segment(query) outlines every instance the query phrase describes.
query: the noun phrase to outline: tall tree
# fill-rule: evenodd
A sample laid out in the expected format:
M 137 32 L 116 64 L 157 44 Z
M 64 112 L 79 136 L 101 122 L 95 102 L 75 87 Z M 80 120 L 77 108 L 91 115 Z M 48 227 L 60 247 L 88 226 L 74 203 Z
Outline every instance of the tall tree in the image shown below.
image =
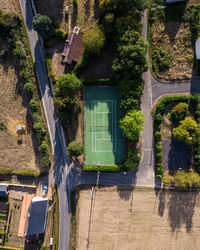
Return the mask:
M 38 32 L 38 33 L 42 38 L 46 39 L 51 37 L 54 33 L 55 28 L 54 27 L 52 23 L 52 20 L 48 17 L 44 15 L 37 14 L 33 19 L 33 29 Z

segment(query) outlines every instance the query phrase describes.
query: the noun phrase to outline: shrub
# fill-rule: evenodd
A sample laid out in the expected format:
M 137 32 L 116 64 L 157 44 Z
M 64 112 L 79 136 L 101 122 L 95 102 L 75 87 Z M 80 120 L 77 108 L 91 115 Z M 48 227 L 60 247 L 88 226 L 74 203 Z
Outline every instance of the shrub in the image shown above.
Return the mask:
M 145 117 L 142 111 L 133 110 L 126 114 L 124 118 L 120 120 L 120 126 L 122 129 L 126 137 L 131 140 L 137 140 L 141 131 L 144 129 L 144 123 Z
M 74 6 L 77 6 L 78 4 L 78 0 L 72 0 Z
M 24 85 L 24 89 L 30 96 L 31 97 L 32 97 L 34 93 L 34 88 L 32 83 L 28 82 Z
M 171 61 L 170 60 L 170 55 L 166 50 L 162 49 L 161 50 L 157 51 L 159 50 L 154 50 L 152 55 L 153 69 L 156 71 L 164 71 L 168 69 L 169 69 Z
M 136 149 L 134 150 L 128 150 L 127 158 L 126 158 L 123 169 L 126 170 L 132 170 L 136 168 L 137 167 L 138 167 L 140 159 L 140 151 Z
M 70 156 L 75 157 L 77 157 L 83 154 L 84 150 L 84 146 L 80 143 L 82 142 L 76 141 L 71 141 L 73 142 L 69 143 L 67 150 L 68 150 Z
M 21 59 L 25 59 L 26 57 L 26 51 L 24 45 L 21 41 L 17 41 L 15 44 L 15 48 L 13 50 L 13 56 L 18 58 Z
M 38 112 L 40 108 L 40 106 L 39 102 L 34 99 L 31 99 L 30 103 L 29 101 L 29 104 L 31 108 L 32 112 Z
M 175 186 L 181 188 L 185 188 L 200 187 L 200 178 L 199 174 L 198 174 L 194 172 L 177 171 L 175 175 L 174 176 L 174 182 Z
M 0 122 L 0 131 L 6 131 L 7 129 L 6 125 L 2 122 Z
M 42 166 L 42 167 L 47 168 L 49 165 L 49 155 L 47 154 L 48 155 L 43 155 L 41 160 Z
M 44 15 L 36 14 L 38 15 L 34 16 L 33 21 L 33 29 L 38 32 L 38 33 L 42 38 L 46 39 L 51 37 L 54 33 L 54 28 L 52 22 L 50 18 Z
M 181 102 L 177 104 L 177 105 L 172 108 L 171 112 L 170 119 L 177 121 L 179 121 L 185 118 L 185 117 L 188 113 L 188 105 L 187 103 L 183 103 Z
M 42 155 L 43 156 L 47 154 L 48 152 L 48 146 L 46 142 L 44 141 L 43 141 L 40 146 L 39 148 L 40 152 Z
M 178 141 L 189 143 L 191 142 L 192 138 L 190 136 L 189 132 L 185 129 L 184 129 L 180 126 L 178 127 L 173 129 L 173 134 L 175 139 Z
M 155 142 L 156 142 L 160 141 L 162 136 L 161 132 L 157 131 L 156 131 L 154 135 Z
M 159 129 L 161 127 L 162 119 L 162 115 L 160 114 L 156 115 L 155 114 L 154 121 L 154 128 Z
M 103 48 L 105 40 L 105 38 L 104 34 L 99 26 L 96 24 L 93 28 L 84 33 L 83 38 L 83 42 L 86 52 L 94 56 L 94 55 L 98 55 L 100 52 L 101 48 Z
M 59 39 L 66 39 L 67 38 L 67 34 L 64 30 L 58 29 L 56 29 L 54 33 L 54 36 Z
M 37 122 L 42 123 L 42 119 L 40 114 L 38 112 L 34 112 L 32 115 L 33 124 L 34 123 L 39 123 Z

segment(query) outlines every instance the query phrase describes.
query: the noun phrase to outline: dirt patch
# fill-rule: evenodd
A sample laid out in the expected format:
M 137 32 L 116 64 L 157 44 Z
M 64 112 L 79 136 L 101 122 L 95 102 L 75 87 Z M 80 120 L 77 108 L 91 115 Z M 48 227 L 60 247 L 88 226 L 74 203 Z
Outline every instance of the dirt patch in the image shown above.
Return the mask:
M 193 73 L 193 69 L 194 53 L 193 44 L 191 38 L 192 34 L 191 33 L 190 28 L 188 23 L 174 22 L 168 22 L 164 24 L 158 21 L 153 24 L 151 28 L 152 38 L 152 47 L 158 50 L 165 49 L 170 55 L 170 59 L 171 61 L 169 69 L 162 72 L 156 72 L 157 77 L 164 80 L 177 79 L 175 80 L 187 79 L 191 78 Z
M 128 188 L 120 188 L 115 187 L 111 188 L 103 188 L 96 190 L 92 206 L 91 205 L 91 190 L 81 190 L 78 202 L 78 209 L 77 250 L 94 249 L 112 249 L 119 250 L 124 249 L 128 250 L 137 249 L 150 249 L 159 250 L 164 248 L 173 250 L 182 249 L 198 249 L 200 244 L 199 233 L 200 219 L 199 221 L 200 207 L 200 192 L 169 192 L 149 190 L 144 190 Z
M 13 12 L 17 14 L 21 14 L 21 10 L 20 8 L 19 1 L 13 0 L 1 0 L 0 3 L 0 9 L 2 9 L 4 11 Z
M 1 167 L 9 169 L 16 172 L 25 169 L 29 169 L 36 172 L 40 172 L 40 165 L 36 156 L 38 147 L 36 136 L 33 132 L 32 129 L 30 116 L 28 110 L 28 105 L 29 101 L 27 96 L 23 88 L 24 82 L 20 75 L 20 70 L 18 66 L 18 61 L 13 60 L 10 49 L 7 47 L 8 54 L 7 58 L 0 59 L 0 120 L 6 127 L 6 131 L 0 131 L 0 151 Z M 19 125 L 25 125 L 25 132 L 22 136 L 18 136 L 16 126 Z M 6 46 L 6 42 L 1 39 L 0 42 Z

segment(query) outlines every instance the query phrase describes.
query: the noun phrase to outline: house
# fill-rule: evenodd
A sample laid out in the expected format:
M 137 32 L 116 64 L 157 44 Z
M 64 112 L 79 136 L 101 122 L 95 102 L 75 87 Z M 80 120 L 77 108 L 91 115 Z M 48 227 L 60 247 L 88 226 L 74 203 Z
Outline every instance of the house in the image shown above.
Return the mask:
M 24 236 L 26 237 L 26 241 L 28 242 L 37 240 L 39 236 L 45 232 L 46 221 L 48 209 L 48 198 L 37 197 L 37 196 L 33 198 L 27 211 L 25 223 L 24 232 Z
M 64 50 L 63 50 L 61 62 L 59 70 L 59 75 L 61 74 L 70 73 L 73 69 L 75 65 L 81 58 L 83 54 L 84 47 L 82 42 L 82 38 L 78 35 L 79 31 L 79 29 L 77 33 L 78 26 L 76 29 L 74 29 L 73 33 L 69 34 L 66 41 L 65 40 Z
M 200 36 L 196 41 L 195 43 L 195 47 L 196 59 L 200 60 Z
M 1 183 L 0 186 L 0 196 L 4 196 L 4 197 L 8 196 L 8 184 Z

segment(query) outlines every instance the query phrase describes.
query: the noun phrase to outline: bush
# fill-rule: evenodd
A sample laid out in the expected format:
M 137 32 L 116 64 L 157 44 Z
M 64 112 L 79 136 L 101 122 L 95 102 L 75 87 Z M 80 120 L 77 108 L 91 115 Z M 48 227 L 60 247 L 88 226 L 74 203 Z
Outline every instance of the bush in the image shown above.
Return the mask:
M 153 68 L 154 71 L 164 71 L 168 69 L 169 69 L 171 61 L 170 59 L 170 55 L 166 50 L 162 49 L 161 50 L 157 51 L 159 50 L 154 50 L 152 54 L 152 58 Z
M 31 96 L 29 97 L 33 97 L 34 92 L 34 88 L 32 83 L 28 82 L 24 85 L 24 90 Z
M 39 102 L 34 99 L 31 99 L 30 103 L 29 101 L 29 104 L 31 108 L 32 112 L 38 112 L 40 108 L 40 106 Z
M 132 170 L 136 168 L 137 167 L 138 167 L 140 159 L 140 151 L 136 149 L 134 150 L 128 150 L 127 158 L 126 159 L 124 165 L 123 170 Z
M 58 29 L 56 29 L 54 33 L 54 36 L 59 39 L 66 39 L 67 38 L 67 34 L 64 30 Z
M 7 129 L 6 125 L 2 122 L 0 122 L 0 131 L 6 131 Z
M 77 6 L 78 4 L 78 0 L 72 0 L 74 6 Z
M 185 118 L 185 117 L 188 113 L 188 105 L 187 103 L 183 103 L 181 102 L 179 103 L 175 106 L 172 108 L 170 115 L 170 119 L 174 120 L 175 121 L 179 121 Z
M 47 168 L 49 165 L 49 155 L 47 154 L 45 155 L 43 155 L 41 160 L 42 166 L 42 167 Z
M 155 142 L 156 142 L 160 141 L 162 136 L 161 132 L 157 131 L 156 131 L 154 135 Z
M 93 28 L 84 33 L 83 38 L 83 42 L 85 49 L 87 52 L 88 53 L 94 56 L 94 55 L 98 55 L 100 52 L 101 48 L 103 48 L 105 40 L 105 38 L 104 34 L 99 26 L 96 24 Z
M 26 57 L 26 51 L 24 45 L 21 41 L 17 41 L 15 44 L 15 48 L 13 50 L 13 56 L 18 58 L 21 59 L 25 59 Z
M 48 146 L 46 142 L 44 141 L 43 141 L 40 146 L 39 149 L 40 152 L 42 156 L 46 155 L 48 152 Z
M 200 178 L 199 174 L 198 174 L 194 172 L 177 171 L 175 175 L 174 176 L 174 182 L 175 186 L 181 188 L 185 188 L 200 187 Z
M 160 114 L 156 115 L 154 117 L 154 127 L 155 129 L 159 129 L 161 127 L 162 119 L 162 115 Z
M 82 142 L 75 141 L 71 141 L 73 142 L 69 143 L 67 150 L 68 150 L 70 156 L 75 157 L 77 157 L 83 154 L 84 150 L 84 146 L 80 143 Z
M 122 167 L 119 165 L 115 165 L 113 166 L 99 166 L 101 167 L 97 166 L 82 166 L 82 171 L 98 171 L 98 170 L 102 171 L 113 172 L 122 170 Z

